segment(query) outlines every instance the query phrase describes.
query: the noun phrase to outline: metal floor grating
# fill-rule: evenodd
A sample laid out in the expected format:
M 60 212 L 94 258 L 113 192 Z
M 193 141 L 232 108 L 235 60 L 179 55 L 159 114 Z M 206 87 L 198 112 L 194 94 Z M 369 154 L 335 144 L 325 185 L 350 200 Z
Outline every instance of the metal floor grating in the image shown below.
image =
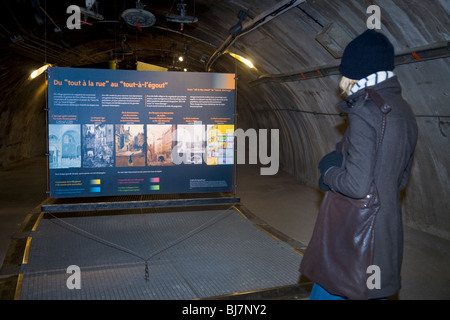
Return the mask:
M 122 215 L 78 216 L 41 219 L 37 229 L 30 234 L 31 239 L 27 263 L 23 264 L 20 271 L 23 275 L 20 299 L 25 300 L 87 299 L 91 300 L 128 299 L 178 300 L 183 299 L 199 299 L 229 294 L 297 284 L 299 279 L 299 268 L 301 257 L 285 242 L 277 240 L 258 228 L 232 208 L 221 210 L 205 210 L 168 212 L 148 214 L 142 213 Z M 71 275 L 66 272 L 70 265 L 80 266 L 81 289 L 67 289 L 66 281 Z M 145 261 L 148 262 L 148 282 L 145 278 Z

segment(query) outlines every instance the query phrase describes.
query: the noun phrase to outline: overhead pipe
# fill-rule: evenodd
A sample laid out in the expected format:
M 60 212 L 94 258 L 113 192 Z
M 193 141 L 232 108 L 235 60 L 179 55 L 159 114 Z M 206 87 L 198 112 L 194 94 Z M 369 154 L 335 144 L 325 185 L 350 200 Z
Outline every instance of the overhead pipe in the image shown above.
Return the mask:
M 269 82 L 275 82 L 280 83 L 285 82 L 306 80 L 336 75 L 340 74 L 339 69 L 339 65 L 325 66 L 315 67 L 307 70 L 286 74 L 271 74 L 259 76 L 257 80 L 249 82 L 250 87 Z M 396 55 L 395 60 L 395 66 L 400 65 L 442 58 L 450 57 L 450 42 L 443 43 L 441 42 L 431 46 L 422 47 L 412 51 Z
M 229 49 L 239 38 L 263 25 L 287 11 L 306 1 L 307 0 L 285 0 L 278 3 L 251 20 L 243 23 L 242 27 L 241 32 L 234 36 L 230 34 L 227 38 L 222 44 L 211 56 L 208 61 L 206 65 L 206 71 L 209 72 L 211 68 L 215 61 Z

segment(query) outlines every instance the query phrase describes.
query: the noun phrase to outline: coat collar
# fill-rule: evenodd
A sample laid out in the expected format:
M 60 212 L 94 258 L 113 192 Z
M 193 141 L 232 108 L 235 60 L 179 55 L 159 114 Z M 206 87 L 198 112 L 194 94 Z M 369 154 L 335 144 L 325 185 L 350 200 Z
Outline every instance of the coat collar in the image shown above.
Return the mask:
M 339 109 L 346 113 L 354 113 L 357 111 L 358 107 L 362 106 L 365 99 L 366 94 L 364 89 L 362 89 L 357 92 L 353 94 L 348 96 L 345 100 L 341 102 L 337 105 Z M 391 93 L 401 93 L 401 88 L 397 76 L 394 76 L 374 86 L 368 87 L 366 88 L 370 88 L 380 92 L 380 93 L 389 91 Z

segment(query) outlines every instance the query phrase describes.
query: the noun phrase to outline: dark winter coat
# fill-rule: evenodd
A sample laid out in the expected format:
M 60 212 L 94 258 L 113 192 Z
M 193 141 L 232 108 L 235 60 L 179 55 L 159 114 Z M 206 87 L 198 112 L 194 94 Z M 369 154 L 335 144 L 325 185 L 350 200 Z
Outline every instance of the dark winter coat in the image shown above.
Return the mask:
M 375 250 L 374 265 L 380 266 L 381 284 L 381 289 L 370 289 L 369 299 L 392 296 L 397 293 L 401 285 L 401 280 L 400 276 L 403 252 L 403 234 L 400 191 L 406 187 L 411 168 L 413 157 L 418 135 L 418 130 L 415 118 L 408 103 L 402 98 L 400 85 L 396 76 L 372 87 L 378 92 L 392 109 L 387 115 L 387 124 L 384 139 L 380 149 L 376 153 L 376 146 L 381 134 L 382 114 L 373 101 L 364 99 L 364 90 L 359 90 L 337 106 L 348 115 L 349 123 L 347 136 L 344 146 L 344 159 L 341 167 L 334 167 L 329 170 L 324 177 L 324 181 L 331 189 L 353 198 L 362 198 L 367 195 L 371 182 L 375 181 L 378 190 L 381 203 L 381 207 L 376 219 L 375 232 Z

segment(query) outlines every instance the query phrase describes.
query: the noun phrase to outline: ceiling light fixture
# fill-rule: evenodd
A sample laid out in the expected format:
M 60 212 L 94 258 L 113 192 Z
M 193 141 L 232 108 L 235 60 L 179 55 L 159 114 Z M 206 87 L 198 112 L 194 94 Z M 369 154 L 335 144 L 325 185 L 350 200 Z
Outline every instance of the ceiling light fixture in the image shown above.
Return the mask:
M 183 0 L 182 0 L 177 4 L 177 8 L 181 15 L 177 15 L 173 14 L 167 16 L 166 18 L 168 22 L 180 23 L 180 30 L 183 31 L 184 26 L 185 22 L 187 24 L 194 23 L 198 22 L 198 19 L 194 16 L 190 16 L 186 15 L 186 5 Z
M 30 80 L 34 79 L 43 73 L 47 70 L 47 68 L 51 66 L 51 64 L 47 64 L 35 70 L 31 73 L 29 78 Z
M 245 64 L 250 68 L 255 68 L 253 63 L 249 60 L 237 54 L 230 52 L 226 52 L 234 58 L 241 62 Z
M 142 9 L 146 6 L 143 4 L 141 4 L 140 0 L 136 1 L 136 8 L 126 9 L 121 15 L 122 19 L 128 24 L 135 27 L 141 31 L 141 28 L 148 27 L 154 25 L 156 21 L 156 17 L 149 11 Z

